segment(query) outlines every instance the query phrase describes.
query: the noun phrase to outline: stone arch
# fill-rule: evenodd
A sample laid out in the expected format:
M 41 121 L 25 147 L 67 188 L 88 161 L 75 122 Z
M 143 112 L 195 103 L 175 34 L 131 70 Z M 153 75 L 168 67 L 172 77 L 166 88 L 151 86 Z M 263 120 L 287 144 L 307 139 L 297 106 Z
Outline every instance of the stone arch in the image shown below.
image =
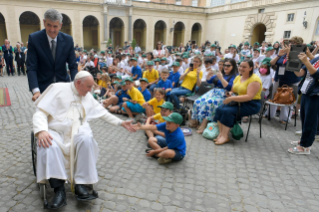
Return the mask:
M 141 47 L 142 50 L 145 50 L 146 48 L 147 28 L 146 22 L 142 19 L 137 19 L 134 21 L 133 28 L 133 39 L 135 39 L 137 44 Z
M 124 22 L 121 18 L 117 17 L 115 17 L 111 19 L 109 25 L 109 29 L 110 37 L 112 41 L 113 46 L 114 50 L 116 46 L 122 47 L 124 44 Z
M 173 44 L 173 46 L 177 47 L 180 46 L 180 43 L 184 43 L 182 44 L 185 45 L 184 41 L 185 29 L 185 24 L 183 22 L 179 21 L 180 22 L 177 22 L 174 26 Z
M 62 25 L 62 27 L 60 31 L 67 34 L 72 36 L 72 22 L 70 18 L 66 14 L 62 14 L 63 18 Z
M 263 24 L 266 28 L 266 30 L 264 34 L 265 36 L 265 41 L 268 42 L 273 42 L 274 28 L 275 30 L 277 16 L 276 16 L 274 12 L 272 13 L 261 13 L 252 15 L 248 15 L 245 22 L 245 26 L 242 41 L 249 41 L 251 45 L 252 43 L 252 39 L 254 30 L 257 26 Z
M 6 25 L 4 16 L 0 13 L 0 42 L 3 43 L 5 39 L 7 39 Z
M 192 41 L 196 41 L 197 46 L 200 46 L 201 44 L 201 43 L 202 27 L 200 23 L 194 23 L 192 27 L 191 35 L 191 39 Z
M 100 50 L 100 44 L 99 31 L 100 31 L 99 27 L 100 27 L 98 19 L 94 16 L 91 15 L 87 16 L 83 19 L 83 45 L 84 49 L 89 50 L 93 48 L 98 51 Z
M 40 20 L 38 16 L 33 12 L 29 11 L 25 11 L 27 12 L 24 12 L 20 15 L 19 20 L 20 24 L 21 40 L 25 44 L 28 40 L 29 35 L 32 33 L 40 30 Z
M 156 44 L 160 41 L 162 41 L 165 45 L 166 43 L 166 33 L 167 27 L 166 23 L 162 20 L 159 20 L 155 23 L 154 28 L 154 48 L 156 48 Z

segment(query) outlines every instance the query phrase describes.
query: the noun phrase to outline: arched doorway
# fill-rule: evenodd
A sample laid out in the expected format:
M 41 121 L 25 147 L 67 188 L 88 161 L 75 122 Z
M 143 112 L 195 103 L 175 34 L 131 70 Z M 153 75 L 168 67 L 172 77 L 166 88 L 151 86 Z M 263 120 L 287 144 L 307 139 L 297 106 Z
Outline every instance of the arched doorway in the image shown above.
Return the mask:
M 258 26 L 257 24 L 253 30 L 251 41 L 251 45 L 252 44 L 256 42 L 259 42 L 261 44 L 265 39 L 266 26 L 263 24 L 258 24 Z
M 185 45 L 184 40 L 185 25 L 181 22 L 177 22 L 174 27 L 174 33 L 173 42 L 173 46 L 177 47 L 178 45 L 179 47 L 182 42 L 184 46 Z
M 19 20 L 20 24 L 21 40 L 25 44 L 28 40 L 29 35 L 32 33 L 40 30 L 40 20 L 38 16 L 35 13 L 28 11 L 21 14 Z
M 196 42 L 197 46 L 200 46 L 201 44 L 201 38 L 202 28 L 200 24 L 199 23 L 195 23 L 192 28 L 191 40 Z
M 109 31 L 110 35 L 109 37 L 111 38 L 114 49 L 117 45 L 120 47 L 122 47 L 124 44 L 124 25 L 123 21 L 119 18 L 115 17 L 110 22 L 110 29 Z
M 60 31 L 67 34 L 72 36 L 72 27 L 71 27 L 72 25 L 71 20 L 67 15 L 63 14 L 62 13 L 63 19 L 62 23 L 63 23 L 62 27 Z
M 134 23 L 133 28 L 133 39 L 135 39 L 137 44 L 141 47 L 142 50 L 145 50 L 146 48 L 146 25 L 145 21 L 141 19 L 137 19 Z
M 3 43 L 4 43 L 4 40 L 7 39 L 7 35 L 6 30 L 5 20 L 2 14 L 0 12 L 0 42 Z
M 91 16 L 86 16 L 83 21 L 83 45 L 84 49 L 89 50 L 93 48 L 98 51 L 100 50 L 99 47 L 99 22 L 97 18 L 93 16 L 89 15 Z
M 155 25 L 154 42 L 154 48 L 156 48 L 156 44 L 160 41 L 162 41 L 165 45 L 166 43 L 166 23 L 163 21 L 157 21 Z

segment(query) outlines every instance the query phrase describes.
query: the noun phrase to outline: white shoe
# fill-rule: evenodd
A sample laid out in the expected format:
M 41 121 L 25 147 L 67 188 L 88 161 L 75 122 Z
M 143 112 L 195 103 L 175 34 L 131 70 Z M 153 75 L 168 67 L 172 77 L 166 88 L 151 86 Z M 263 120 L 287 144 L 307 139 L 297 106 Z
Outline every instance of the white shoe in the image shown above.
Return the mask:
M 297 147 L 292 148 L 288 149 L 288 152 L 295 154 L 302 154 L 309 155 L 310 153 L 310 148 L 306 148 L 302 147 L 304 151 L 300 151 Z
M 290 142 L 291 144 L 296 146 L 300 144 L 300 141 L 292 141 Z
M 298 130 L 300 131 L 296 131 L 295 134 L 296 135 L 302 135 L 302 130 Z
M 139 113 L 141 114 L 136 115 L 134 119 L 137 123 L 142 117 L 143 119 L 143 113 Z

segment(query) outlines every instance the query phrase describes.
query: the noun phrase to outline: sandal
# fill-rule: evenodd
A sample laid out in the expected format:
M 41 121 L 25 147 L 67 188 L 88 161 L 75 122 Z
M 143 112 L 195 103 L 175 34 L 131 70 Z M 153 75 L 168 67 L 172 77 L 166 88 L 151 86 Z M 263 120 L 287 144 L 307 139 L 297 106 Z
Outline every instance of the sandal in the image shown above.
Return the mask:
M 248 117 L 243 117 L 242 120 L 243 123 L 247 123 L 249 119 Z
M 306 148 L 302 147 L 304 151 L 300 151 L 297 147 L 292 148 L 288 149 L 288 152 L 295 154 L 308 154 L 306 155 L 310 154 L 310 148 Z
M 296 146 L 300 144 L 300 141 L 291 141 L 290 144 L 295 145 L 296 145 Z
M 150 153 L 148 152 L 154 149 L 151 148 L 149 148 L 145 150 L 146 153 Z M 160 158 L 155 155 L 154 155 L 150 157 L 157 159 Z

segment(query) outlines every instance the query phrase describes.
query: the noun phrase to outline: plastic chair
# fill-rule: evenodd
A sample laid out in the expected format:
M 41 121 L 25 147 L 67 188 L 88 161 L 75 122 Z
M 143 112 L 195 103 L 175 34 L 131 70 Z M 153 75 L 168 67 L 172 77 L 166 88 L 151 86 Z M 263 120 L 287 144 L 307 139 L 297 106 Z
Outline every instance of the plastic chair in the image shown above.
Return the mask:
M 260 115 L 260 128 L 261 130 L 262 114 L 265 111 L 266 105 L 273 106 L 279 106 L 283 107 L 285 106 L 289 107 L 288 117 L 290 116 L 291 108 L 292 105 L 295 112 L 296 111 L 296 107 L 298 100 L 298 86 L 294 85 L 290 87 L 294 88 L 293 89 L 293 93 L 296 99 L 292 104 L 280 104 L 271 102 L 268 100 L 264 103 L 262 112 Z M 268 119 L 270 122 L 270 109 L 269 107 L 268 114 Z M 288 120 L 287 120 L 285 128 L 285 130 L 287 130 Z M 295 117 L 295 121 L 294 126 L 296 126 L 296 115 Z

